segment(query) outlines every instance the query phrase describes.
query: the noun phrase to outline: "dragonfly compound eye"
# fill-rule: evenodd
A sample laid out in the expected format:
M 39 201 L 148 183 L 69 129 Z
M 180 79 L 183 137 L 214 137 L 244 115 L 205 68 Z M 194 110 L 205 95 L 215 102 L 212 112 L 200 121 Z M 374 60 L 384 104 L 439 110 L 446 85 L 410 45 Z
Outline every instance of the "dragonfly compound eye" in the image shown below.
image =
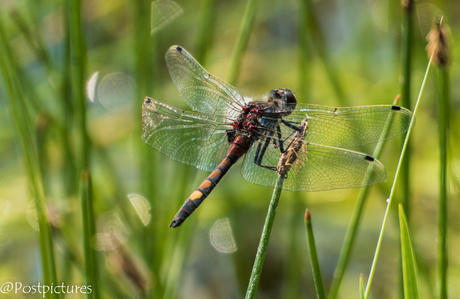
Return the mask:
M 285 90 L 285 95 L 286 103 L 291 104 L 295 104 L 297 102 L 296 99 L 295 95 L 288 89 Z

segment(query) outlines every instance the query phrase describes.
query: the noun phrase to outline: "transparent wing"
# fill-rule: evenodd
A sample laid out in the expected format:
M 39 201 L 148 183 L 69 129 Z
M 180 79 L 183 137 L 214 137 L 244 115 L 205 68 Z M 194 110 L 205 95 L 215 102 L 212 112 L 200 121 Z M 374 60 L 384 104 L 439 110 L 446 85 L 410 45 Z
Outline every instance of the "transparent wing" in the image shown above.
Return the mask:
M 175 160 L 208 171 L 214 170 L 221 161 L 225 158 L 230 146 L 227 140 L 226 132 L 231 126 L 225 118 L 198 113 L 183 111 L 152 99 L 146 98 L 143 105 L 143 132 L 142 139 L 144 142 L 158 151 Z
M 166 61 L 169 71 L 174 82 L 178 88 L 182 98 L 194 111 L 227 117 L 232 119 L 236 119 L 245 103 L 243 98 L 234 87 L 209 73 L 186 51 L 182 48 L 178 46 L 171 46 L 166 54 Z
M 319 145 L 305 142 L 300 150 L 296 161 L 293 166 L 289 171 L 287 177 L 284 182 L 283 189 L 291 191 L 323 191 L 335 189 L 358 188 L 356 187 L 370 186 L 384 181 L 386 177 L 386 172 L 383 165 L 377 160 L 368 155 L 353 151 L 338 148 Z M 277 172 L 258 166 L 254 163 L 254 159 L 256 152 L 257 144 L 254 144 L 246 155 L 242 168 L 242 174 L 245 179 L 254 184 L 270 187 L 276 186 Z M 262 165 L 277 167 L 280 156 L 280 149 L 270 145 L 267 149 L 262 161 Z
M 292 113 L 283 117 L 284 120 L 297 125 L 308 115 L 308 133 L 305 139 L 307 142 L 325 145 L 335 147 L 345 148 L 374 143 L 389 139 L 402 134 L 408 130 L 412 114 L 409 110 L 398 106 L 389 105 L 348 107 L 339 108 L 315 105 L 303 104 L 298 104 Z M 292 129 L 284 125 L 281 125 L 283 136 L 291 135 Z M 385 136 L 382 134 L 387 126 L 388 133 Z M 391 123 L 386 126 L 387 121 Z

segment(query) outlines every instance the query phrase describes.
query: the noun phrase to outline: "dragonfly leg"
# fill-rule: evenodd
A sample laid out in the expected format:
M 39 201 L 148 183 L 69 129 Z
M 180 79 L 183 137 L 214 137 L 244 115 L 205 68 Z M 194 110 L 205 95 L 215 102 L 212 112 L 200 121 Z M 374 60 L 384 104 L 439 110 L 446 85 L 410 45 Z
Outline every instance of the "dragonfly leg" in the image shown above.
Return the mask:
M 301 132 L 302 130 L 301 128 L 296 126 L 289 122 L 284 120 L 285 119 L 281 119 L 281 122 L 288 127 L 293 129 L 298 132 Z
M 283 153 L 284 151 L 283 144 L 284 140 L 282 140 L 282 138 L 281 129 L 279 124 L 277 124 L 276 129 L 277 130 L 278 142 L 280 148 L 280 152 Z M 275 140 L 274 138 L 273 140 Z
M 261 149 L 261 145 L 260 141 L 257 147 L 255 156 L 254 161 L 255 164 L 261 167 L 266 168 L 272 170 L 276 170 L 276 167 L 275 167 L 264 165 L 261 164 L 263 157 L 265 154 L 266 150 L 268 147 L 272 138 L 271 136 L 267 136 L 263 146 Z

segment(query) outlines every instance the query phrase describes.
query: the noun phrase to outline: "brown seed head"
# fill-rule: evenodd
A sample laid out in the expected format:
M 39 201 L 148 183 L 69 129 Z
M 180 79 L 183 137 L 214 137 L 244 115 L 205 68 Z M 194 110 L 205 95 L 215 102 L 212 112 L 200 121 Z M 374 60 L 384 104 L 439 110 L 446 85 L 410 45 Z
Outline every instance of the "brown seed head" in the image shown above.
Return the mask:
M 433 55 L 432 63 L 441 67 L 448 67 L 450 62 L 450 56 L 449 52 L 447 36 L 446 32 L 449 32 L 447 27 L 447 31 L 443 24 L 439 21 L 434 24 L 433 27 L 427 36 L 428 44 L 426 48 L 428 53 L 429 58 Z
M 401 4 L 403 8 L 406 13 L 410 13 L 412 10 L 414 2 L 414 0 L 401 0 Z

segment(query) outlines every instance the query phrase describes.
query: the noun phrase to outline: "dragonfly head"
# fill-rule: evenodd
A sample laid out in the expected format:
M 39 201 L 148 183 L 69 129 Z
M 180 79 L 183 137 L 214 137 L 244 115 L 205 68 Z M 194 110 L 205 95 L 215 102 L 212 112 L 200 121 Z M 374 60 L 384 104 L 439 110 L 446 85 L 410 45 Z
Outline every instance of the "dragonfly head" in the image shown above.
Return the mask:
M 270 93 L 268 97 L 268 102 L 274 104 L 274 106 L 282 106 L 285 110 L 290 112 L 286 114 L 288 114 L 294 110 L 297 102 L 296 99 L 295 95 L 288 89 L 273 89 Z

